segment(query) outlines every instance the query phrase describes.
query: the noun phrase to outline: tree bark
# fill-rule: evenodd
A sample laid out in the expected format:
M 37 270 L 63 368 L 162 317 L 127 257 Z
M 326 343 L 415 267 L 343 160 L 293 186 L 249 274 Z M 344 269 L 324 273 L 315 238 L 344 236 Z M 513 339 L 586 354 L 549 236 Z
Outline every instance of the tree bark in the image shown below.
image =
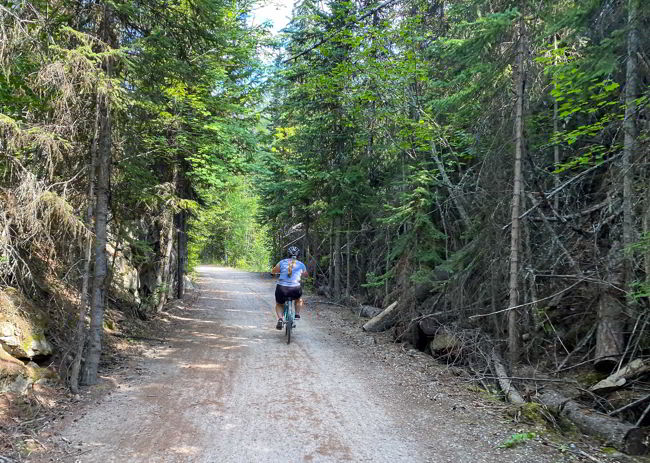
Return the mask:
M 177 288 L 176 296 L 179 300 L 183 298 L 185 290 L 184 283 L 184 276 L 186 272 L 187 262 L 187 223 L 185 211 L 182 211 L 177 214 L 178 219 L 177 228 L 177 271 L 176 280 Z
M 384 299 L 387 299 L 389 295 L 389 282 L 388 273 L 390 270 L 390 251 L 391 251 L 390 247 L 391 243 L 390 238 L 389 228 L 387 226 L 386 230 L 386 234 L 385 238 L 386 240 L 385 263 L 385 267 L 384 271 L 385 275 L 384 294 Z
M 621 422 L 609 416 L 585 409 L 575 402 L 551 390 L 544 392 L 538 396 L 539 401 L 544 405 L 554 409 L 561 415 L 573 422 L 582 432 L 599 437 L 604 440 L 606 444 L 612 445 L 619 450 L 632 455 L 637 455 L 646 453 L 648 449 L 644 442 L 648 434 L 636 426 Z
M 638 111 L 636 100 L 638 93 L 638 66 L 637 59 L 639 44 L 638 19 L 639 0 L 628 0 L 628 42 L 626 76 L 625 103 L 624 142 L 622 161 L 623 189 L 623 246 L 625 251 L 623 259 L 625 289 L 629 290 L 630 286 L 634 279 L 632 257 L 629 250 L 634 241 L 633 192 L 633 179 L 632 158 L 636 150 L 637 134 L 636 120 Z
M 310 275 L 314 284 L 316 283 L 315 274 L 316 274 L 315 269 L 312 270 L 311 260 L 310 239 L 310 225 L 309 218 L 305 218 L 305 234 L 303 239 L 304 261 L 308 271 L 311 272 Z
M 346 231 L 346 281 L 345 298 L 347 301 L 350 297 L 351 291 L 350 285 L 351 281 L 350 256 L 351 252 L 350 223 L 350 220 L 348 220 L 348 225 Z
M 340 216 L 337 216 L 334 221 L 334 247 L 333 251 L 334 261 L 334 298 L 341 298 L 341 282 L 342 278 L 341 271 L 341 220 Z
M 617 294 L 612 292 L 613 290 L 608 287 L 601 287 L 598 305 L 598 326 L 596 340 L 595 359 L 594 366 L 600 371 L 609 372 L 617 365 L 624 348 L 624 327 L 623 312 L 624 308 Z M 620 286 L 623 282 L 622 261 L 622 251 L 620 243 L 614 241 L 608 251 L 607 258 L 607 275 L 606 280 L 615 286 Z
M 74 359 L 71 368 L 70 379 L 70 389 L 74 394 L 78 393 L 79 377 L 84 348 L 86 340 L 86 329 L 85 322 L 88 309 L 90 275 L 91 269 L 92 250 L 94 239 L 94 235 L 88 235 L 84 252 L 84 266 L 78 316 L 76 331 L 77 341 Z M 95 117 L 95 127 L 93 139 L 90 151 L 90 160 L 88 166 L 88 204 L 86 214 L 85 223 L 90 231 L 92 225 L 95 196 L 95 174 L 97 159 L 97 149 L 99 134 L 100 106 L 100 99 L 98 95 L 96 100 Z
M 607 372 L 612 370 L 618 364 L 623 347 L 623 322 L 621 318 L 622 309 L 619 300 L 607 290 L 603 290 L 599 298 L 598 315 L 599 317 L 596 341 L 595 360 L 594 364 L 597 370 Z
M 515 140 L 515 154 L 513 179 L 514 183 L 512 199 L 511 219 L 512 217 L 510 256 L 509 287 L 509 307 L 519 306 L 519 253 L 521 237 L 521 225 L 520 221 L 521 197 L 523 189 L 522 158 L 524 138 L 523 129 L 524 96 L 525 74 L 524 66 L 525 54 L 525 37 L 523 17 L 519 21 L 517 64 L 516 91 Z M 519 338 L 517 326 L 518 319 L 516 310 L 510 310 L 508 314 L 508 348 L 509 360 L 511 364 L 517 361 L 519 357 Z
M 499 386 L 508 400 L 510 402 L 516 404 L 523 404 L 525 401 L 514 386 L 513 386 L 511 381 L 507 374 L 506 369 L 501 358 L 496 351 L 493 351 L 491 357 L 493 369 Z
M 95 255 L 91 305 L 91 318 L 89 336 L 88 350 L 82 376 L 82 383 L 91 385 L 96 383 L 100 357 L 102 348 L 102 333 L 104 313 L 107 270 L 107 230 L 109 199 L 110 169 L 112 154 L 112 123 L 109 103 L 107 96 L 103 95 L 100 98 L 100 115 L 96 178 L 95 244 Z M 107 73 L 110 77 L 110 61 L 107 61 Z M 108 22 L 106 6 L 104 21 Z
M 559 132 L 558 121 L 558 101 L 554 97 L 553 116 L 553 133 L 556 138 Z M 558 142 L 554 143 L 554 164 L 557 169 L 560 163 L 560 146 Z M 560 185 L 560 178 L 558 174 L 553 176 L 554 182 L 554 186 L 556 190 Z M 559 196 L 556 195 L 554 202 L 554 207 L 557 212 L 559 209 Z M 558 48 L 557 39 L 557 33 L 554 36 L 554 49 L 556 52 Z M 557 53 L 554 57 L 554 64 L 557 65 Z
M 172 263 L 172 253 L 174 242 L 174 218 L 172 213 L 166 213 L 162 220 L 168 223 L 164 224 L 163 230 L 166 230 L 164 253 L 162 257 L 161 273 L 159 281 L 161 282 L 162 287 L 157 289 L 158 297 L 156 311 L 161 312 L 170 292 L 170 285 L 172 284 L 173 280 L 171 273 Z
M 645 250 L 645 282 L 648 288 L 650 288 L 650 188 L 647 188 L 645 196 L 645 213 L 644 217 L 643 226 L 644 235 L 649 242 L 647 244 Z
M 156 280 L 161 287 L 156 288 L 157 298 L 156 312 L 161 312 L 168 299 L 173 293 L 172 257 L 174 242 L 175 219 L 174 214 L 170 211 L 165 211 L 162 215 L 161 219 L 160 236 L 161 241 L 160 250 L 163 251 L 160 257 L 161 262 L 157 270 L 159 274 Z M 172 169 L 172 183 L 177 186 L 178 178 L 178 166 L 174 165 Z
M 328 273 L 328 291 L 331 298 L 333 293 L 334 283 L 334 254 L 333 235 L 334 231 L 333 223 L 331 223 L 329 233 L 329 250 Z

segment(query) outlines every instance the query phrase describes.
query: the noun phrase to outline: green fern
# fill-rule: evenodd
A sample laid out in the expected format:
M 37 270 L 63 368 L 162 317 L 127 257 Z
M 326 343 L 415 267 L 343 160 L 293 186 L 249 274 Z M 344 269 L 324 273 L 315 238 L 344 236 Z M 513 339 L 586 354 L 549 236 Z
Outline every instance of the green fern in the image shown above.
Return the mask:
M 530 432 L 526 433 L 516 433 L 511 436 L 498 447 L 503 448 L 511 448 L 516 446 L 528 440 L 535 438 L 537 434 Z

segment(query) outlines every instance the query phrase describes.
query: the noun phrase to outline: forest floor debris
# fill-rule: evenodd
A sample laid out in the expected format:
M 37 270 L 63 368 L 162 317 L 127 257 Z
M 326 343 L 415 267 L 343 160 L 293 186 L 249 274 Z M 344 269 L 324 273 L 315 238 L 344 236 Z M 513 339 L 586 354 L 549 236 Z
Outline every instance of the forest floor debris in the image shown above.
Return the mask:
M 395 369 L 396 374 L 404 379 L 397 382 L 409 397 L 425 401 L 448 402 L 451 410 L 466 411 L 478 421 L 489 419 L 497 420 L 512 428 L 512 436 L 534 433 L 536 437 L 532 439 L 541 442 L 546 446 L 560 451 L 572 461 L 590 461 L 630 463 L 650 462 L 650 457 L 629 456 L 577 432 L 572 424 L 562 421 L 551 424 L 557 419 L 540 404 L 531 402 L 518 406 L 509 405 L 501 400 L 499 391 L 479 385 L 475 377 L 463 368 L 441 363 L 429 355 L 416 349 L 407 343 L 395 343 L 392 331 L 369 334 L 363 331 L 362 327 L 367 321 L 349 308 L 327 304 L 320 312 L 331 327 L 331 334 L 350 344 L 357 346 L 367 355 L 378 358 Z M 309 304 L 316 305 L 326 303 L 325 299 L 312 297 Z M 524 440 L 515 439 L 517 445 Z

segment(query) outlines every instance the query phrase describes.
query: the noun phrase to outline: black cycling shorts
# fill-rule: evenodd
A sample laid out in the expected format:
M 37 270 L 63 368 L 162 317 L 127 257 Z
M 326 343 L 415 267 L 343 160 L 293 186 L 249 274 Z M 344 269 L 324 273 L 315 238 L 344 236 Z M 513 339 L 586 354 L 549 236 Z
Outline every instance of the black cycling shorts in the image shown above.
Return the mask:
M 302 289 L 300 286 L 294 287 L 290 287 L 279 285 L 276 285 L 275 295 L 276 303 L 283 304 L 290 298 L 294 300 L 300 299 L 302 295 Z

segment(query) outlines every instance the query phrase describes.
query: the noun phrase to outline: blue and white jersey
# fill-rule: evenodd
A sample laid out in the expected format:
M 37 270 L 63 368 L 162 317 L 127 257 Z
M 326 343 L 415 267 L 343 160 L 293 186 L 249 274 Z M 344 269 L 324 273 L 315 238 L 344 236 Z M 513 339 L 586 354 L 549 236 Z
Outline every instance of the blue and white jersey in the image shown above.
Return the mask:
M 291 258 L 281 260 L 277 265 L 278 265 L 280 269 L 280 275 L 277 284 L 282 286 L 291 287 L 300 287 L 300 282 L 302 272 L 307 272 L 306 266 L 300 261 L 296 260 L 293 266 L 291 276 L 288 275 L 288 270 L 291 263 Z

